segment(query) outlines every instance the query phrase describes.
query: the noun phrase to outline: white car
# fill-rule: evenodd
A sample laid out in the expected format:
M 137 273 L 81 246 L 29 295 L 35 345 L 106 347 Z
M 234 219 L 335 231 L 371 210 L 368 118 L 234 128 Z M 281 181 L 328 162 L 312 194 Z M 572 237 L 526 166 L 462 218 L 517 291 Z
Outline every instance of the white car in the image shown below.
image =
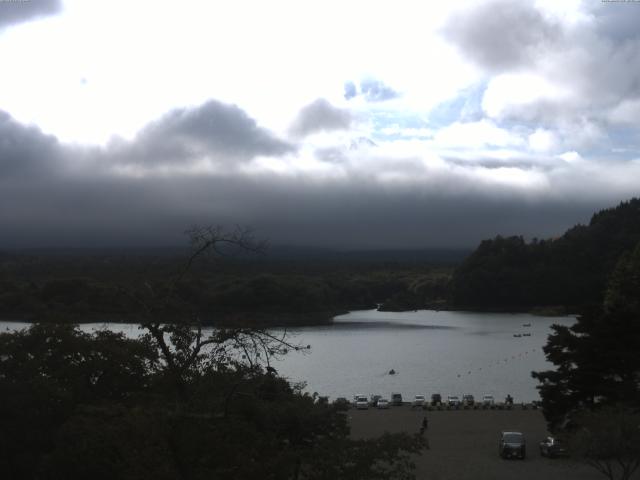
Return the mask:
M 412 403 L 412 408 L 423 408 L 425 405 L 426 399 L 424 395 L 415 395 L 414 399 Z
M 369 407 L 369 403 L 368 399 L 366 395 L 356 395 L 354 398 L 354 404 L 356 409 L 368 409 Z
M 493 396 L 491 395 L 484 395 L 482 398 L 482 405 L 485 407 L 490 407 L 494 406 L 495 402 L 495 400 Z
M 459 397 L 457 396 L 448 396 L 447 399 L 447 404 L 451 407 L 457 407 L 461 405 L 461 402 Z
M 387 399 L 381 398 L 377 400 L 377 404 L 376 404 L 378 409 L 388 409 L 389 407 L 389 402 Z

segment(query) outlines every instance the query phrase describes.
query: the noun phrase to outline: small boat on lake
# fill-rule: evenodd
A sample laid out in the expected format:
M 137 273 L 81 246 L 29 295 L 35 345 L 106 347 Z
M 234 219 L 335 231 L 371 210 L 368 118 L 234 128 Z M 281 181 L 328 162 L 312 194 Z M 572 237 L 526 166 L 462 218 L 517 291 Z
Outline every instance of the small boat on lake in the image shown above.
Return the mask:
M 531 327 L 531 323 L 525 323 L 524 322 L 523 327 Z
M 522 334 L 513 334 L 513 336 L 518 338 L 522 337 Z
M 396 373 L 397 372 L 393 369 L 392 368 L 389 372 L 389 375 L 395 375 Z

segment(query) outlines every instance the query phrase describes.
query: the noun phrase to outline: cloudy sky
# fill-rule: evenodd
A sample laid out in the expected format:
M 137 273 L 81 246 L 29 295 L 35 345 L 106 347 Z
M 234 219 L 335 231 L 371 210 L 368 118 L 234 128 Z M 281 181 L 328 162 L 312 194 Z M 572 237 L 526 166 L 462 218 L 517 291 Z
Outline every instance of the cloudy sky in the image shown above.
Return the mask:
M 167 245 L 184 243 L 182 232 L 192 224 L 250 225 L 270 243 L 352 248 L 470 247 L 496 234 L 551 237 L 579 222 L 588 222 L 592 212 L 640 194 L 640 2 L 490 0 L 486 1 L 243 1 L 0 0 L 0 246 Z

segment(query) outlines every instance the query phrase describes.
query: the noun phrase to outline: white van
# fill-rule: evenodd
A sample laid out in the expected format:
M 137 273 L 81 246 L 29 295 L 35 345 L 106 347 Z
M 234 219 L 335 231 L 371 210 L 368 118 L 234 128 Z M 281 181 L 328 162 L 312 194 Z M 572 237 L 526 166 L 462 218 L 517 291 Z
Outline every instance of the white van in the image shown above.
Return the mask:
M 359 394 L 354 396 L 354 404 L 356 409 L 368 409 L 369 407 L 369 403 L 368 399 L 366 395 Z

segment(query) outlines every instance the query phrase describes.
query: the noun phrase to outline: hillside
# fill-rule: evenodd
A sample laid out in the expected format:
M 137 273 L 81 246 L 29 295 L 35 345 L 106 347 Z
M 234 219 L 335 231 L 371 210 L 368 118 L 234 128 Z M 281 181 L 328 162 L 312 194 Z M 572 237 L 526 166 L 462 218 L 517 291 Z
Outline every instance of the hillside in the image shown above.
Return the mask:
M 560 311 L 574 311 L 588 304 L 597 304 L 602 302 L 607 279 L 621 254 L 632 249 L 640 240 L 640 198 L 634 198 L 613 208 L 603 210 L 593 215 L 588 225 L 577 225 L 556 239 L 526 241 L 521 237 L 499 237 L 483 241 L 475 251 L 455 270 L 451 285 L 451 297 L 454 308 L 468 308 L 494 310 L 527 310 L 538 308 L 559 307 Z
M 300 325 L 329 323 L 334 315 L 353 309 L 375 308 L 376 304 L 388 303 L 388 308 L 404 309 L 409 296 L 410 309 L 418 308 L 435 299 L 444 299 L 453 261 L 463 258 L 466 252 L 444 250 L 364 252 L 337 252 L 305 249 L 277 248 L 263 256 L 202 259 L 177 286 L 177 299 L 195 309 L 206 324 Z M 109 250 L 12 252 L 0 253 L 0 318 L 10 320 L 46 321 L 52 322 L 140 321 L 139 305 L 134 299 L 143 296 L 148 286 L 158 292 L 165 291 L 174 275 L 185 267 L 184 249 L 146 250 L 129 251 Z

